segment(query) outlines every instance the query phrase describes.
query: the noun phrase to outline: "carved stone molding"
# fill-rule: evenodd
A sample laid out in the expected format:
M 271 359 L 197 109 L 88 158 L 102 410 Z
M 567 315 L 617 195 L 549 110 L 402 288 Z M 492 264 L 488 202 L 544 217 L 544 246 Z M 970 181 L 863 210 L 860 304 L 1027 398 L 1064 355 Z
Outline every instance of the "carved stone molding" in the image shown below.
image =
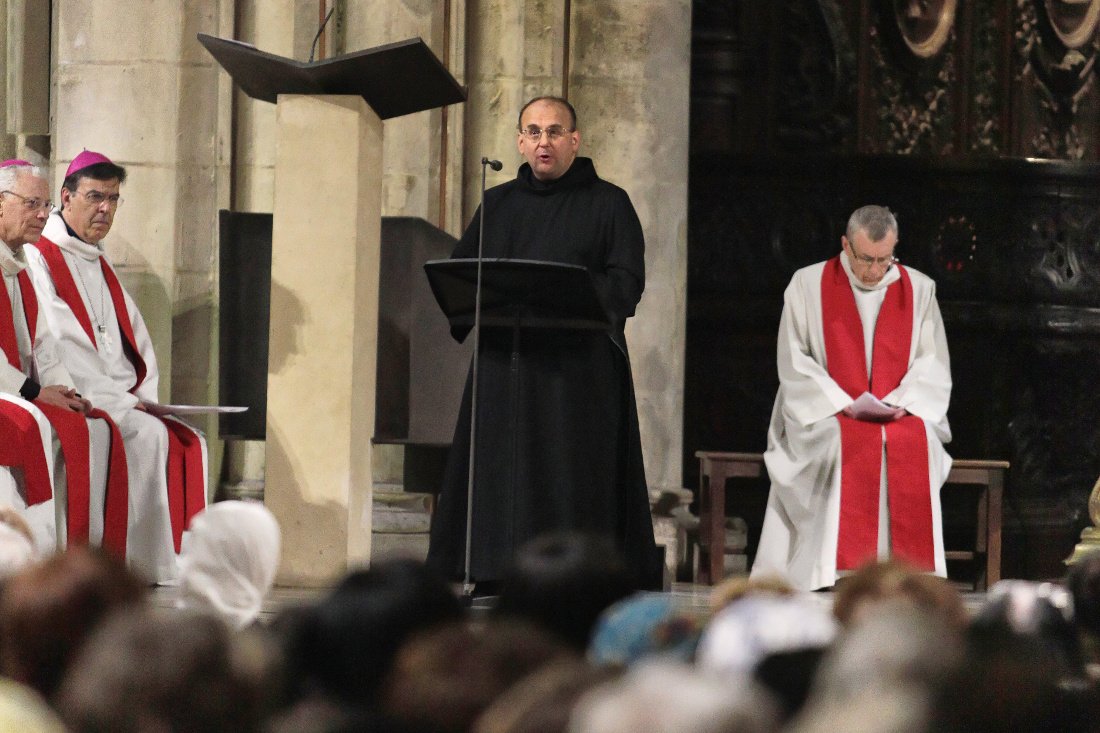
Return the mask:
M 1030 70 L 1044 96 L 1042 103 L 1051 121 L 1035 138 L 1036 152 L 1053 157 L 1083 158 L 1083 145 L 1075 118 L 1081 98 L 1094 87 L 1098 46 L 1097 29 L 1100 18 L 1100 0 L 1017 0 L 1015 37 L 1018 51 L 1025 61 L 1024 72 Z
M 955 22 L 957 0 L 891 0 L 892 12 L 895 25 L 902 41 L 911 54 L 920 59 L 929 59 L 940 53 L 946 45 Z
M 1100 0 L 1040 0 L 1040 20 L 1064 49 L 1081 49 L 1093 41 L 1100 19 Z

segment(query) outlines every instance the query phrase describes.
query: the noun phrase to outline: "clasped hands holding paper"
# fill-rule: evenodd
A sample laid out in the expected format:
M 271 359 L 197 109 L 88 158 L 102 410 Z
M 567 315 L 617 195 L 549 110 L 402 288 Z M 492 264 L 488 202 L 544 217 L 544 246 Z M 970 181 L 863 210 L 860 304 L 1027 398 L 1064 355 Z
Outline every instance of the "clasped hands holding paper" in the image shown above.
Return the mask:
M 864 392 L 851 404 L 840 411 L 845 415 L 854 419 L 871 422 L 891 422 L 901 419 L 910 413 L 904 408 L 891 406 L 883 402 L 868 392 Z

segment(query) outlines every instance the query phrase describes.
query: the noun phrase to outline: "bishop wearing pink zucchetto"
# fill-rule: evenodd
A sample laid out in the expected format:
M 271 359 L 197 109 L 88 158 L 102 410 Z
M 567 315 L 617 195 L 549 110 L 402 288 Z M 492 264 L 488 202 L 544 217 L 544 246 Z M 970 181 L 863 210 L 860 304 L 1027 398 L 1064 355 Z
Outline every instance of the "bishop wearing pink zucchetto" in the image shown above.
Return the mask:
M 159 370 L 148 329 L 132 297 L 124 290 L 102 246 L 122 202 L 120 189 L 126 178 L 126 169 L 99 152 L 84 150 L 69 165 L 60 192 L 61 208 L 51 213 L 37 245 L 26 248 L 32 275 L 50 327 L 61 343 L 62 359 L 82 395 L 110 414 L 119 427 L 125 447 L 129 494 L 126 552 L 129 567 L 150 582 L 169 583 L 176 580 L 183 534 L 191 518 L 205 506 L 207 465 L 206 443 L 200 432 L 158 409 Z

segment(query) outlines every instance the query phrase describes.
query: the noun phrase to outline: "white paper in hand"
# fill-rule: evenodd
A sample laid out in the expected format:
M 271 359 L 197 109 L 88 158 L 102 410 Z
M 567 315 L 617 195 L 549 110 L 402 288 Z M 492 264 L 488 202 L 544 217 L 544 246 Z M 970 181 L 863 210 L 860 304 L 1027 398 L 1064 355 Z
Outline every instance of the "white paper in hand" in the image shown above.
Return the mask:
M 880 422 L 895 419 L 895 409 L 884 403 L 869 392 L 863 392 L 849 407 L 850 416 L 859 420 Z

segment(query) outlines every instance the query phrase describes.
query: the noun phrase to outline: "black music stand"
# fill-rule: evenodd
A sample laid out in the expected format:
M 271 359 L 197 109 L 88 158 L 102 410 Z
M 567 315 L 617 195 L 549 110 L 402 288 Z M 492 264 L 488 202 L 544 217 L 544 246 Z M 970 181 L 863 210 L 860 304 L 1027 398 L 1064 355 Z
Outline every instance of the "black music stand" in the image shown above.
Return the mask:
M 426 262 L 424 266 L 433 294 L 450 323 L 452 335 L 461 342 L 475 325 L 508 328 L 512 330 L 512 364 L 518 360 L 521 333 L 526 329 L 610 330 L 612 323 L 599 299 L 591 273 L 585 267 L 562 263 L 505 259 L 452 259 Z M 470 444 L 465 561 L 466 571 L 464 591 L 472 599 L 473 587 L 470 582 L 470 550 L 471 546 L 475 466 L 479 434 L 475 427 L 477 420 L 477 355 L 475 351 L 472 375 Z M 510 434 L 513 445 L 509 454 L 513 455 L 518 432 L 518 414 L 513 410 Z M 514 396 L 518 388 L 518 371 L 512 368 L 509 372 L 509 393 Z M 477 289 L 479 262 L 481 274 L 480 315 L 477 311 L 478 295 Z
M 275 103 L 279 94 L 332 95 L 360 95 L 382 120 L 465 101 L 466 91 L 447 70 L 421 38 L 414 38 L 314 62 L 301 62 L 259 50 L 250 44 L 200 33 L 197 38 L 247 95 L 258 100 Z
M 517 328 L 542 328 L 610 330 L 611 322 L 598 297 L 591 273 L 583 266 L 561 263 L 511 259 L 484 259 L 482 264 L 481 325 Z M 478 259 L 431 260 L 424 265 L 432 291 L 441 309 L 448 319 L 457 340 L 463 340 L 474 323 Z

